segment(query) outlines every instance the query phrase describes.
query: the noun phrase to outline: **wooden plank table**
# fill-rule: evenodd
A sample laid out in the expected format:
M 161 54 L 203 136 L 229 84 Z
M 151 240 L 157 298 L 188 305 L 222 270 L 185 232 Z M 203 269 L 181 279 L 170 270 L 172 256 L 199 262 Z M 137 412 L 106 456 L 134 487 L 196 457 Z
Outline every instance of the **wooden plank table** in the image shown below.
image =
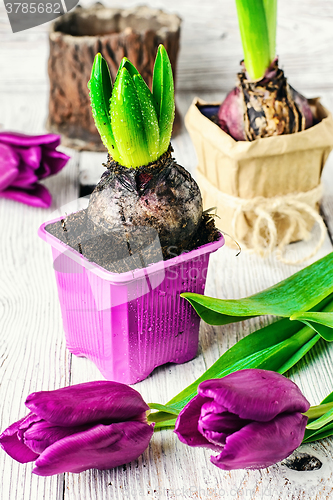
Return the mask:
M 53 211 L 78 197 L 80 180 L 88 183 L 100 172 L 104 154 L 80 153 L 67 149 L 71 157 L 69 164 L 60 174 L 44 181 L 54 197 L 50 210 L 35 209 L 0 197 L 0 426 L 2 430 L 27 413 L 23 402 L 29 393 L 39 390 L 51 390 L 67 385 L 102 378 L 95 366 L 86 359 L 73 356 L 66 350 L 61 317 L 49 247 L 36 236 L 39 225 L 50 218 Z M 172 431 L 163 431 L 155 434 L 150 446 L 138 460 L 110 471 L 91 470 L 80 474 L 64 474 L 47 478 L 31 475 L 32 464 L 20 465 L 0 451 L 0 500 L 79 500 L 175 499 L 182 498 L 205 499 L 333 499 L 333 444 L 331 439 L 300 447 L 301 451 L 317 458 L 323 463 L 319 469 L 310 471 L 292 470 L 282 463 L 259 471 L 222 471 L 211 464 L 208 450 L 190 448 L 180 443 Z M 178 12 L 183 19 L 182 44 L 178 67 L 177 104 L 183 117 L 195 94 L 209 101 L 220 101 L 232 86 L 241 56 L 241 50 L 233 0 L 184 1 L 168 0 L 167 10 Z M 48 92 L 46 65 L 48 50 L 46 25 L 12 35 L 2 3 L 0 9 L 0 122 L 4 128 L 35 134 L 45 132 Z M 308 96 L 321 95 L 323 104 L 333 112 L 333 48 L 332 29 L 333 5 L 326 1 L 281 0 L 279 8 L 278 45 L 281 63 L 294 87 Z M 195 359 L 183 365 L 168 365 L 156 369 L 150 377 L 135 386 L 147 401 L 164 403 L 194 380 L 235 342 L 265 323 L 268 319 L 259 318 L 221 328 L 201 324 L 199 353 Z M 206 289 L 206 294 L 222 298 L 237 298 L 257 292 L 292 274 L 305 265 L 287 266 L 277 261 L 274 255 L 266 259 L 244 252 L 237 257 L 234 250 L 224 247 L 211 256 Z M 320 341 L 312 350 L 288 375 L 297 382 L 312 404 L 318 404 L 333 388 L 333 346 Z M 307 264 L 332 251 L 333 219 L 333 155 L 325 167 L 323 177 L 325 190 L 322 209 L 329 231 L 323 247 Z M 196 154 L 184 126 L 181 133 L 172 141 L 177 161 L 193 173 L 196 165 Z M 318 235 L 314 228 L 312 241 L 289 245 L 288 255 L 297 259 L 310 249 Z M 166 8 L 166 2 L 150 0 L 147 4 Z M 136 3 L 128 0 L 119 3 L 126 6 Z

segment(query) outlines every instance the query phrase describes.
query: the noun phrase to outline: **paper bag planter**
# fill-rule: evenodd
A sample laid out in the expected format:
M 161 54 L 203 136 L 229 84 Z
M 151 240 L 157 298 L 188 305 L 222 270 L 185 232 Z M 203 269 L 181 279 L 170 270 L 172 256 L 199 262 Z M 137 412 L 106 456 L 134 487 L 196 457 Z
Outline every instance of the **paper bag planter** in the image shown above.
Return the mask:
M 319 203 L 322 192 L 320 179 L 323 167 L 333 146 L 333 120 L 331 115 L 321 104 L 318 99 L 308 100 L 317 123 L 309 129 L 293 134 L 261 138 L 251 142 L 235 140 L 204 114 L 215 114 L 220 103 L 210 104 L 195 98 L 185 118 L 185 123 L 194 144 L 198 159 L 196 177 L 202 193 L 204 209 L 217 206 L 217 214 L 220 218 L 219 227 L 234 238 L 242 247 L 253 249 L 262 255 L 269 254 L 277 245 L 280 250 L 288 243 L 309 237 L 309 232 L 316 221 L 321 225 L 323 238 L 325 231 L 325 226 L 318 213 Z

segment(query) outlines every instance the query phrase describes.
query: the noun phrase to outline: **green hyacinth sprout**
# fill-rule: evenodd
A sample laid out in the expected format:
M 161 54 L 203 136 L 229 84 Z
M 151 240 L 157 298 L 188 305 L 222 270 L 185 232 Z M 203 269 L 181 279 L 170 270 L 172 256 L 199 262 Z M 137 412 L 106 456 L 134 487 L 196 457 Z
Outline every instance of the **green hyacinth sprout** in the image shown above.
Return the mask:
M 113 88 L 108 66 L 100 53 L 96 55 L 92 69 L 91 78 L 88 84 L 94 121 L 99 132 L 103 143 L 114 160 L 124 166 L 133 168 L 148 164 L 158 159 L 169 147 L 175 110 L 173 77 L 170 61 L 164 46 L 160 45 L 158 49 L 155 61 L 153 74 L 152 93 L 142 77 L 132 63 L 125 57 L 121 62 Z
M 236 0 L 236 4 L 240 31 L 243 49 L 245 66 L 248 73 L 251 79 L 256 80 L 261 79 L 264 75 L 266 70 L 275 58 L 276 42 L 277 4 L 277 0 Z

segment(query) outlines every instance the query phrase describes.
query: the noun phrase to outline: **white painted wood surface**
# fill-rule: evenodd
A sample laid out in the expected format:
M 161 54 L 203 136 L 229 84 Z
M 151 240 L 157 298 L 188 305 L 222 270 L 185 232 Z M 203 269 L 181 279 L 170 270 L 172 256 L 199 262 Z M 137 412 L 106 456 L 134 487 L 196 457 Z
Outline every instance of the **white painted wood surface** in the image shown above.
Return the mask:
M 50 210 L 35 209 L 0 198 L 0 430 L 26 414 L 24 400 L 31 391 L 53 389 L 67 385 L 102 378 L 93 364 L 85 359 L 71 356 L 66 349 L 49 247 L 37 237 L 37 228 L 59 207 L 75 199 L 78 194 L 78 176 L 88 175 L 86 165 L 96 161 L 96 171 L 105 157 L 68 151 L 72 158 L 67 167 L 58 175 L 45 181 L 53 196 L 53 204 Z M 126 466 L 103 472 L 94 470 L 79 474 L 66 474 L 48 478 L 31 475 L 32 464 L 20 465 L 0 451 L 0 500 L 75 500 L 180 499 L 184 498 L 203 499 L 333 499 L 333 444 L 330 438 L 302 448 L 323 461 L 322 469 L 300 473 L 280 464 L 260 471 L 241 471 L 224 472 L 210 464 L 208 451 L 189 448 L 179 442 L 171 430 L 155 433 L 149 449 L 136 461 Z M 179 60 L 177 103 L 183 117 L 195 94 L 207 100 L 221 100 L 233 84 L 241 54 L 241 49 L 233 0 L 151 1 L 145 3 L 177 12 L 183 17 L 182 46 Z M 333 3 L 327 0 L 311 1 L 281 0 L 279 6 L 278 49 L 281 63 L 293 85 L 308 96 L 321 95 L 323 103 L 333 112 Z M 0 122 L 4 128 L 30 133 L 43 133 L 47 111 L 47 89 L 46 62 L 48 51 L 46 25 L 12 35 L 2 3 L 0 5 Z M 223 327 L 201 326 L 199 355 L 184 365 L 170 365 L 157 368 L 149 378 L 135 386 L 147 401 L 165 402 L 196 378 L 235 342 L 264 323 L 266 319 L 258 318 L 253 320 Z M 237 258 L 234 250 L 223 248 L 211 257 L 206 293 L 223 298 L 236 298 L 256 292 L 294 273 L 301 267 L 279 264 L 273 256 L 265 260 L 243 252 Z M 333 346 L 321 342 L 289 374 L 299 385 L 312 404 L 316 404 L 333 389 Z M 176 159 L 193 173 L 196 163 L 195 152 L 185 128 L 173 142 Z M 333 154 L 324 171 L 325 194 L 322 206 L 331 234 L 333 234 Z M 287 252 L 294 256 L 302 255 L 312 243 L 291 244 Z M 324 245 L 313 261 L 333 250 L 328 236 Z M 134 5 L 136 1 L 122 0 L 118 5 Z

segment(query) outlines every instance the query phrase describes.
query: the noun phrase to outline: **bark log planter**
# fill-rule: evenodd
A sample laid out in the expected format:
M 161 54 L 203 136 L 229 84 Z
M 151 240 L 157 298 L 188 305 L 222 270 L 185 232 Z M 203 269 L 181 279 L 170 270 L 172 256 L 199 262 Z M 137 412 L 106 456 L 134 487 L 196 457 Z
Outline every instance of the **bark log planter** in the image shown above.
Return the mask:
M 87 86 L 95 54 L 100 52 L 108 63 L 113 81 L 123 56 L 129 57 L 151 89 L 153 66 L 158 46 L 161 42 L 168 52 L 172 67 L 175 81 L 177 56 L 178 56 L 181 20 L 177 15 L 166 13 L 160 10 L 142 6 L 130 9 L 104 8 L 100 3 L 88 8 L 78 8 L 63 16 L 53 23 L 49 37 L 50 43 L 50 52 L 48 66 L 50 85 L 49 114 L 47 126 L 49 130 L 62 135 L 62 141 L 64 145 L 82 150 L 106 151 L 94 124 L 89 104 L 89 95 Z M 180 117 L 176 109 L 176 118 L 174 124 L 174 133 L 180 128 Z
M 209 255 L 223 245 L 224 240 L 222 235 L 215 241 L 165 261 L 158 258 L 159 241 L 152 239 L 150 246 L 131 255 L 125 263 L 134 269 L 120 273 L 109 271 L 88 260 L 82 254 L 48 232 L 50 225 L 64 219 L 60 218 L 46 223 L 39 228 L 39 236 L 52 246 L 55 273 L 64 326 L 67 347 L 74 355 L 86 357 L 93 361 L 105 378 L 128 384 L 133 384 L 147 377 L 155 367 L 169 362 L 183 363 L 193 358 L 197 354 L 200 318 L 186 300 L 180 297 L 180 293 L 187 291 L 204 294 Z M 154 255 L 154 258 L 147 261 L 149 255 Z
M 277 247 L 277 257 L 283 261 L 282 252 L 286 244 L 309 237 L 309 233 L 316 221 L 321 225 L 322 241 L 325 235 L 325 225 L 318 213 L 321 194 L 320 180 L 323 167 L 333 146 L 333 120 L 331 115 L 320 103 L 318 99 L 310 99 L 309 103 L 317 123 L 309 129 L 293 134 L 261 138 L 251 142 L 234 140 L 209 118 L 217 113 L 219 103 L 209 104 L 195 98 L 185 118 L 185 123 L 194 144 L 198 158 L 197 181 L 202 193 L 204 209 L 216 207 L 219 218 L 219 227 L 234 238 L 242 247 L 252 249 L 263 255 L 267 255 Z

